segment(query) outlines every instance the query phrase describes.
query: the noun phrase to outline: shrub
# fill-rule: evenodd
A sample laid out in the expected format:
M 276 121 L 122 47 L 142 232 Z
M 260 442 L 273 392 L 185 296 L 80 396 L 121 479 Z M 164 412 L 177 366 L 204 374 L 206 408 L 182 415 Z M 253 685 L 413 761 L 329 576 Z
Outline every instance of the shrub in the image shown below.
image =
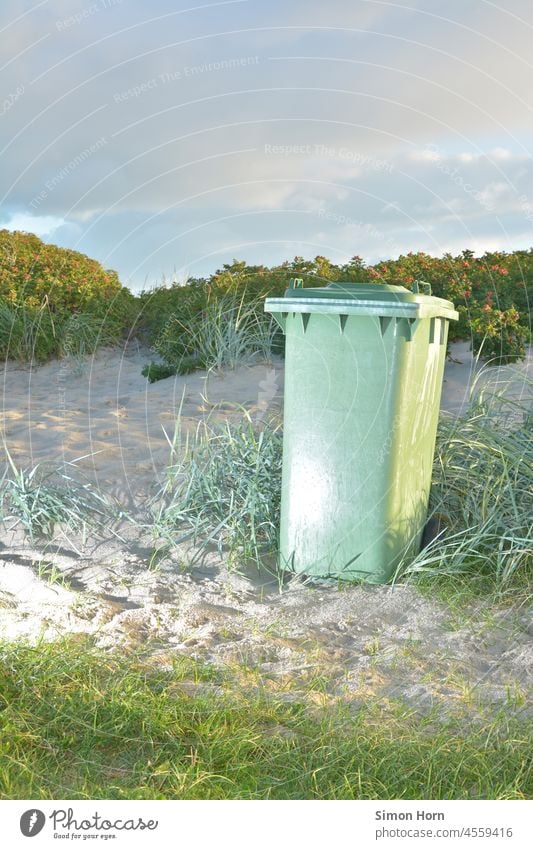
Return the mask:
M 142 325 L 147 332 L 147 340 L 152 346 L 163 335 L 169 315 L 173 315 L 180 324 L 168 329 L 164 343 L 173 362 L 189 351 L 187 332 L 195 333 L 198 319 L 211 303 L 225 296 L 242 297 L 243 304 L 260 303 L 268 296 L 282 296 L 292 276 L 304 277 L 305 286 L 323 286 L 332 281 L 388 283 L 411 288 L 414 280 L 421 279 L 431 284 L 434 295 L 453 301 L 459 313 L 459 320 L 450 326 L 450 338 L 473 340 L 474 350 L 479 350 L 478 323 L 472 326 L 489 296 L 497 310 L 506 314 L 496 345 L 498 355 L 508 360 L 523 357 L 523 340 L 528 338 L 530 322 L 530 305 L 533 301 L 533 291 L 529 282 L 533 277 L 533 249 L 506 254 L 501 252 L 487 253 L 477 259 L 471 251 L 466 250 L 455 256 L 434 257 L 421 252 L 408 254 L 367 267 L 359 256 L 354 256 L 345 264 L 337 265 L 320 255 L 309 261 L 299 256 L 271 268 L 263 266 L 249 266 L 243 261 L 235 260 L 219 269 L 207 279 L 200 278 L 192 280 L 186 285 L 160 289 L 141 295 Z M 272 341 L 276 354 L 284 351 L 284 338 L 280 331 L 276 331 Z M 482 356 L 495 354 L 486 340 Z M 518 311 L 518 320 L 512 310 Z
M 194 279 L 185 284 L 174 284 L 170 286 L 163 285 L 153 290 L 141 292 L 137 298 L 138 312 L 137 326 L 140 334 L 148 345 L 153 346 L 162 333 L 171 315 L 179 315 L 184 323 L 192 322 L 195 318 L 207 305 L 208 289 L 205 279 Z
M 487 301 L 483 307 L 477 310 L 471 321 L 472 337 L 472 346 L 474 353 L 481 356 L 495 365 L 504 362 L 511 363 L 524 358 L 527 333 L 526 329 L 519 324 L 520 318 L 518 311 L 514 308 L 503 310 L 496 309 Z
M 145 365 L 142 370 L 142 375 L 148 379 L 149 383 L 153 383 L 170 377 L 176 374 L 176 368 L 164 364 L 152 362 Z
M 531 799 L 531 735 L 526 712 L 520 720 L 501 710 L 489 719 L 476 702 L 470 712 L 458 709 L 441 711 L 439 701 L 427 715 L 393 698 L 378 697 L 368 685 L 364 699 L 347 688 L 324 688 L 326 662 L 315 652 L 303 669 L 313 674 L 302 688 L 302 672 L 276 680 L 267 664 L 251 668 L 248 651 L 228 664 L 193 661 L 183 652 L 150 645 L 137 652 L 96 649 L 89 639 L 75 637 L 30 645 L 19 640 L 0 645 L 0 791 L 2 800 L 42 800 L 69 799 L 184 800 L 351 800 L 397 800 L 396 810 L 404 799 L 462 799 L 473 810 L 472 799 Z M 478 840 L 473 846 L 490 845 L 488 840 Z
M 126 327 L 131 326 L 135 319 L 135 298 L 128 290 L 122 287 L 115 272 L 105 269 L 97 262 L 80 253 L 44 243 L 36 235 L 0 230 L 0 352 L 2 356 L 25 360 L 45 360 L 54 355 L 64 353 L 64 345 L 77 348 L 78 355 L 92 352 L 97 345 L 118 340 Z

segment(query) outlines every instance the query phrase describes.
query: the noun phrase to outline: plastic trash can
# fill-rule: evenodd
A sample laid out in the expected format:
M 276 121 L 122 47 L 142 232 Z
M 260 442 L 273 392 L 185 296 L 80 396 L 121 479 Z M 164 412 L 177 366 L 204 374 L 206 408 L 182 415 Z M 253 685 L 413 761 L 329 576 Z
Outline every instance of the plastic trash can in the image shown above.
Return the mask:
M 333 283 L 321 288 L 303 288 L 302 280 L 294 280 L 282 298 L 268 298 L 264 303 L 286 335 L 286 368 L 284 402 L 283 458 L 280 542 L 280 568 L 310 576 L 384 583 L 390 579 L 403 555 L 418 552 L 427 512 L 449 321 L 459 318 L 452 303 L 432 296 L 429 284 L 415 283 L 412 292 L 401 286 L 354 283 Z

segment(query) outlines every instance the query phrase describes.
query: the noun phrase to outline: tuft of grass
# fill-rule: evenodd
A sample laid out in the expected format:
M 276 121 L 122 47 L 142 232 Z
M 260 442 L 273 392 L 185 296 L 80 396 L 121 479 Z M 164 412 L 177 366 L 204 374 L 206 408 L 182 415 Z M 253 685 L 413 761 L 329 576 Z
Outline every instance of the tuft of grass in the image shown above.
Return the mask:
M 39 578 L 51 585 L 59 585 L 68 589 L 69 585 L 68 580 L 57 566 L 52 562 L 48 562 L 44 560 L 37 561 L 37 574 Z
M 164 363 L 151 362 L 145 365 L 142 370 L 142 375 L 148 379 L 149 383 L 153 383 L 178 374 L 183 375 L 189 374 L 196 370 L 205 368 L 205 364 L 197 355 L 182 355 L 175 366 Z
M 46 301 L 41 307 L 30 306 L 23 304 L 11 304 L 0 299 L 0 356 L 5 359 L 10 358 L 21 362 L 44 361 L 50 358 L 56 350 L 58 330 L 52 313 Z
M 73 313 L 61 324 L 59 336 L 59 355 L 68 359 L 72 363 L 75 373 L 80 374 L 84 372 L 86 357 L 94 353 L 101 345 L 110 345 L 115 341 L 113 335 L 106 325 L 105 320 L 90 313 Z
M 53 537 L 57 525 L 66 533 L 86 532 L 89 527 L 95 527 L 104 519 L 110 519 L 111 507 L 106 498 L 93 491 L 89 484 L 81 484 L 65 471 L 54 469 L 47 470 L 39 465 L 25 469 L 18 467 L 4 445 L 7 462 L 7 467 L 0 481 L 0 520 L 4 521 L 9 518 L 15 518 L 15 525 L 20 524 L 31 539 Z
M 154 362 L 150 362 L 143 367 L 142 371 L 142 375 L 148 379 L 149 383 L 153 383 L 175 375 L 176 373 L 176 367 Z
M 479 395 L 463 418 L 442 418 L 439 426 L 429 515 L 438 520 L 438 534 L 416 557 L 402 563 L 395 580 L 402 577 L 476 579 L 476 590 L 505 592 L 510 586 L 525 589 L 531 581 L 533 542 L 531 509 L 533 486 L 532 417 L 525 403 L 502 396 Z M 258 563 L 265 552 L 277 550 L 280 508 L 282 441 L 280 430 L 267 426 L 256 427 L 248 415 L 237 425 L 228 424 L 217 429 L 202 423 L 178 461 L 169 467 L 167 484 L 159 495 L 155 528 L 166 541 L 181 542 L 190 538 L 203 549 L 214 542 L 227 549 L 231 563 L 253 559 Z
M 106 799 L 364 799 L 529 798 L 532 789 L 529 762 L 532 738 L 525 723 L 506 717 L 503 711 L 488 723 L 420 716 L 400 704 L 382 707 L 371 700 L 362 708 L 339 703 L 323 711 L 303 696 L 289 701 L 258 687 L 251 688 L 187 659 L 175 657 L 165 665 L 137 656 L 124 658 L 98 651 L 83 641 L 67 641 L 36 646 L 5 644 L 0 646 L 0 733 L 4 741 L 0 753 L 0 794 L 3 799 Z
M 526 404 L 501 394 L 482 393 L 475 397 L 468 412 L 458 419 L 442 418 L 439 427 L 429 513 L 438 516 L 443 527 L 440 534 L 409 563 L 403 565 L 403 574 L 409 575 L 459 578 L 465 576 L 483 579 L 502 590 L 510 586 L 526 586 L 531 579 L 533 560 L 532 498 L 533 488 L 533 431 L 531 413 Z
M 246 300 L 246 289 L 240 294 L 228 294 L 212 299 L 203 310 L 184 320 L 180 314 L 172 314 L 154 344 L 154 350 L 171 366 L 175 366 L 179 374 L 198 367 L 220 369 L 225 367 L 232 369 L 259 359 L 270 359 L 276 330 L 274 321 L 264 313 L 262 299 Z
M 226 423 L 218 428 L 207 422 L 200 423 L 193 437 L 187 440 L 182 451 L 178 428 L 172 444 L 173 464 L 167 469 L 167 480 L 154 502 L 155 519 L 154 533 L 175 545 L 190 538 L 201 552 L 214 542 L 221 552 L 225 548 L 231 565 L 251 559 L 258 563 L 266 552 L 275 550 L 278 542 L 281 478 L 281 435 L 277 428 L 254 424 L 249 414 L 245 413 L 238 424 Z
M 115 344 L 120 335 L 118 327 L 120 322 L 112 308 L 104 315 L 89 312 L 55 313 L 46 298 L 40 306 L 26 303 L 11 303 L 0 299 L 0 357 L 25 362 L 44 362 L 55 356 L 64 357 L 74 365 L 75 371 L 82 373 L 85 358 L 95 352 L 99 346 Z

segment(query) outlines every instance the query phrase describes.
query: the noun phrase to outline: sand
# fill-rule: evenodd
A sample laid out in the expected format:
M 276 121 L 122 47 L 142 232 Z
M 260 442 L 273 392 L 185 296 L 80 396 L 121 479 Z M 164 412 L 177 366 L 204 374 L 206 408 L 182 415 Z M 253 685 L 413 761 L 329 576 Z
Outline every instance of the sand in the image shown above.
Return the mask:
M 328 679 L 324 697 L 358 701 L 366 698 L 401 699 L 423 714 L 434 707 L 448 713 L 463 703 L 467 692 L 474 706 L 505 706 L 509 711 L 524 712 L 523 691 L 530 679 L 531 649 L 530 620 L 525 610 L 505 606 L 489 609 L 481 602 L 459 620 L 447 606 L 420 594 L 413 586 L 379 587 L 309 586 L 294 578 L 281 589 L 275 575 L 251 569 L 245 575 L 230 571 L 215 551 L 191 568 L 187 551 L 178 549 L 154 571 L 148 569 L 155 542 L 142 526 L 143 504 L 162 482 L 179 405 L 183 430 L 192 430 L 207 416 L 220 421 L 240 415 L 243 406 L 256 418 L 280 414 L 283 389 L 283 361 L 258 364 L 219 374 L 199 372 L 149 385 L 140 371 L 151 355 L 134 344 L 123 350 L 103 350 L 83 364 L 55 362 L 32 368 L 9 363 L 2 368 L 2 427 L 9 452 L 20 466 L 75 464 L 96 489 L 111 496 L 138 521 L 118 523 L 113 537 L 108 527 L 82 545 L 82 539 L 57 537 L 52 543 L 31 543 L 9 519 L 0 530 L 0 639 L 55 639 L 68 633 L 84 633 L 102 648 L 143 649 L 164 664 L 175 651 L 229 668 L 253 669 L 282 693 L 286 682 L 306 693 L 318 674 Z M 446 366 L 442 410 L 455 416 L 466 406 L 476 367 L 466 344 L 452 345 L 452 359 Z M 526 380 L 532 359 L 516 366 L 485 371 L 480 380 L 521 398 L 529 391 Z

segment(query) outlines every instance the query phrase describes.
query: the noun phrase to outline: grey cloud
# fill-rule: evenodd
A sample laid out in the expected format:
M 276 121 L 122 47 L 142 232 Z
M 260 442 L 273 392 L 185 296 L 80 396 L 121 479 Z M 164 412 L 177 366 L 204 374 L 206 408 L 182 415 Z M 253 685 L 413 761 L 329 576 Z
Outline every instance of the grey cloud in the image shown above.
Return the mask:
M 139 0 L 70 2 L 54 0 L 10 25 L 6 6 L 0 14 L 0 26 L 7 26 L 6 61 L 13 59 L 2 74 L 3 98 L 0 107 L 2 220 L 29 221 L 66 220 L 50 236 L 112 261 L 123 274 L 140 276 L 176 265 L 208 269 L 235 250 L 260 262 L 284 259 L 291 244 L 349 255 L 356 252 L 374 258 L 396 249 L 446 249 L 446 244 L 523 244 L 531 228 L 523 207 L 533 194 L 529 151 L 532 103 L 528 72 L 532 16 L 529 4 L 513 0 L 502 10 L 482 2 L 410 3 L 331 2 L 239 3 L 179 14 L 176 4 L 159 0 L 147 6 Z M 44 35 L 48 36 L 17 59 L 16 55 Z M 427 155 L 438 150 L 438 162 Z M 31 7 L 21 3 L 18 14 Z

